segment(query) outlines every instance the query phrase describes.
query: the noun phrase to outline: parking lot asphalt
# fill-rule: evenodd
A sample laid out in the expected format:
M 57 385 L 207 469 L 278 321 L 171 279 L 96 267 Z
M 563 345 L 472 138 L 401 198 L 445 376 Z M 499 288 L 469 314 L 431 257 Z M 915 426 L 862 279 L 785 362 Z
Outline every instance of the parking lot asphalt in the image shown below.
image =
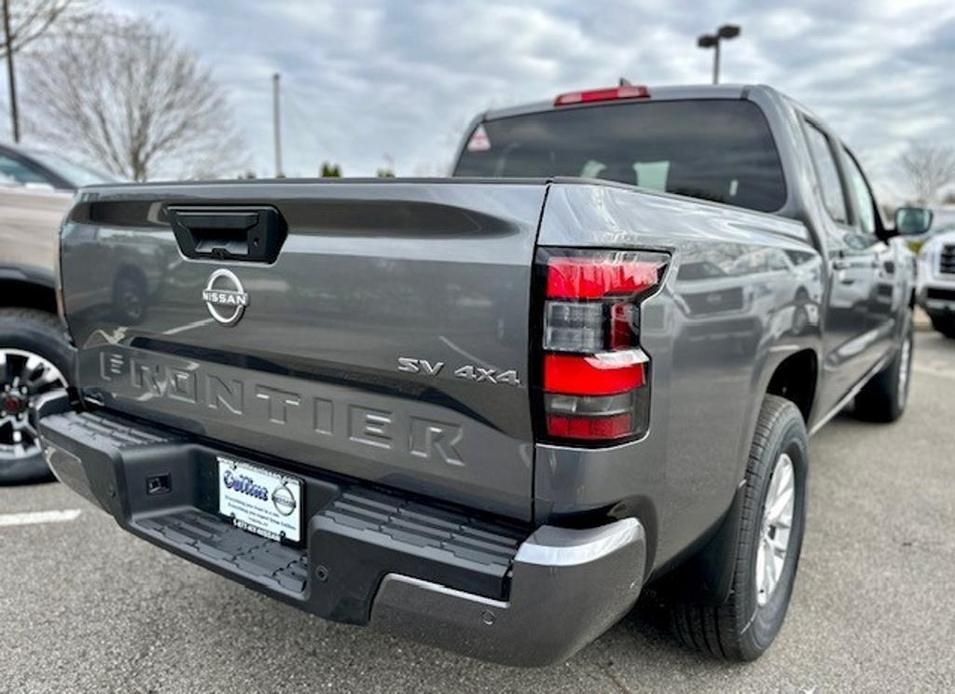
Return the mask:
M 919 332 L 910 407 L 902 421 L 893 425 L 871 425 L 841 414 L 812 440 L 809 523 L 793 603 L 786 623 L 774 647 L 760 661 L 742 666 L 720 663 L 682 649 L 638 610 L 567 663 L 541 670 L 519 670 L 485 664 L 362 629 L 323 622 L 213 575 L 122 532 L 112 520 L 57 484 L 0 489 L 0 515 L 78 509 L 81 514 L 39 517 L 46 522 L 0 526 L 0 692 L 315 692 L 467 691 L 492 692 L 699 692 L 955 691 L 955 468 L 955 342 L 928 332 Z

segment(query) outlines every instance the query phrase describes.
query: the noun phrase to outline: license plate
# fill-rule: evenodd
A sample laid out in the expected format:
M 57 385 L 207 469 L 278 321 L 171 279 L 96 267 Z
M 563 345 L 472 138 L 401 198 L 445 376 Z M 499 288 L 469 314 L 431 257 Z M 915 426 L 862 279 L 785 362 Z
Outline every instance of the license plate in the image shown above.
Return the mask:
M 267 469 L 217 455 L 219 488 L 219 511 L 223 515 L 231 518 L 235 526 L 273 540 L 285 539 L 296 543 L 301 541 L 302 497 L 302 481 Z

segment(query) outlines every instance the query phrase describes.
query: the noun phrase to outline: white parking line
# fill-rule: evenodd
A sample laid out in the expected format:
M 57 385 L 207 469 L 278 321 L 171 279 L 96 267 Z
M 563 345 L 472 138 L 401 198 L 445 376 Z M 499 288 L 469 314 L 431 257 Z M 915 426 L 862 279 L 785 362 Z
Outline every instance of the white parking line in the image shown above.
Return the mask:
M 63 522 L 69 522 L 74 520 L 81 515 L 81 510 L 77 509 L 68 509 L 66 510 L 61 510 L 4 514 L 0 514 L 0 527 Z

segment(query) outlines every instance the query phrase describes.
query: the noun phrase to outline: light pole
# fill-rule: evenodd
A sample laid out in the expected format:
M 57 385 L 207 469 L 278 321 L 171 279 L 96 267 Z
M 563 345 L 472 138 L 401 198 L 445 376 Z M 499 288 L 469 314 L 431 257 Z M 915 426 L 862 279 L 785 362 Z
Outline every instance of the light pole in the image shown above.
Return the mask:
M 729 40 L 737 37 L 742 32 L 738 25 L 726 24 L 719 27 L 717 31 L 713 34 L 705 34 L 698 37 L 697 45 L 701 48 L 714 48 L 713 84 L 719 84 L 720 50 L 720 44 L 722 40 Z
M 6 58 L 10 107 L 12 123 L 12 135 L 14 143 L 19 143 L 20 139 L 20 132 L 14 64 L 14 47 L 11 37 L 9 4 L 8 0 L 2 0 L 3 26 Z
M 280 106 L 279 102 L 280 94 L 280 73 L 274 73 L 272 77 L 273 83 L 273 120 L 274 142 L 275 170 L 275 174 L 276 178 L 283 178 L 284 174 L 282 168 L 281 128 L 280 111 Z

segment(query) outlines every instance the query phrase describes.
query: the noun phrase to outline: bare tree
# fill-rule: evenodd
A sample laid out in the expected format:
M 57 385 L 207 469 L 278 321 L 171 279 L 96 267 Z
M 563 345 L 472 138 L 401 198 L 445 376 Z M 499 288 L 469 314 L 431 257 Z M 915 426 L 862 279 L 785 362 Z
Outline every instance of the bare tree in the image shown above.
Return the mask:
M 44 37 L 48 36 L 56 29 L 67 29 L 81 25 L 86 16 L 86 0 L 2 0 L 2 20 L 3 42 L 0 46 L 0 59 L 6 60 L 12 135 L 15 142 L 20 142 L 20 126 L 14 60 L 14 56 Z
M 908 183 L 920 204 L 931 204 L 947 186 L 955 182 L 955 152 L 952 148 L 936 146 L 924 143 L 911 143 L 907 151 L 899 157 L 898 163 L 907 179 Z
M 168 32 L 157 29 L 151 21 L 105 14 L 94 19 L 101 32 L 96 37 L 77 35 L 65 37 L 49 50 L 35 53 L 28 64 L 29 87 L 26 96 L 35 117 L 30 126 L 49 143 L 116 174 L 139 182 L 160 176 L 172 177 L 213 177 L 224 172 L 234 173 L 242 167 L 244 156 L 225 95 L 207 68 L 201 66 L 192 52 L 178 44 Z
M 4 35 L 4 41 L 0 48 L 0 59 L 6 59 L 9 54 L 17 54 L 45 36 L 49 36 L 58 28 L 64 33 L 68 33 L 83 23 L 88 16 L 86 13 L 89 3 L 82 0 L 4 0 L 10 25 L 9 35 Z

